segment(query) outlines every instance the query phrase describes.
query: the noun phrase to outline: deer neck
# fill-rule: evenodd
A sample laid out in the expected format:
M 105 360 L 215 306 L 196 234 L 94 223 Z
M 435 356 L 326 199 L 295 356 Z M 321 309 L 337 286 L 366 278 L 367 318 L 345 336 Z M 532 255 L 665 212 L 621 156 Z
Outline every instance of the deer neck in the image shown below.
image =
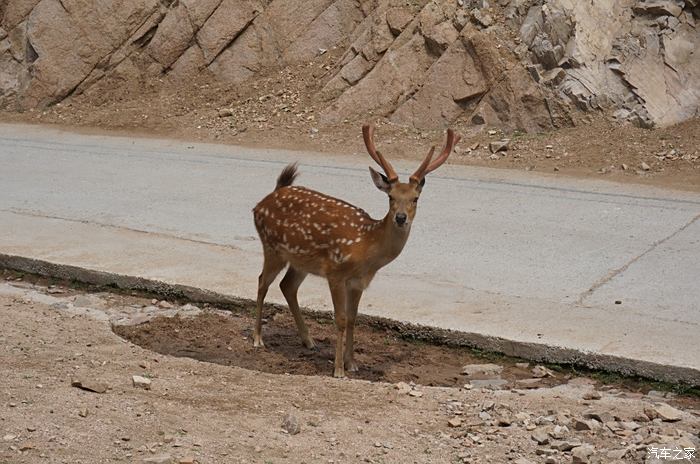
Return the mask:
M 381 224 L 376 230 L 378 235 L 377 240 L 378 246 L 376 259 L 380 267 L 384 266 L 395 259 L 402 251 L 407 241 L 410 231 L 410 225 L 403 228 L 396 226 L 390 214 L 388 214 L 381 220 Z

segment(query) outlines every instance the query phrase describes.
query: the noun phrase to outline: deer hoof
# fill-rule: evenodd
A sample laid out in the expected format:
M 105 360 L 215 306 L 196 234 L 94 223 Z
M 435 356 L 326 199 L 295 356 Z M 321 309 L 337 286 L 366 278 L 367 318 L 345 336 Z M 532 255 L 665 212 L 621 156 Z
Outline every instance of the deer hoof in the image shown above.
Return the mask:
M 257 348 L 265 348 L 265 345 L 262 339 L 263 338 L 257 337 L 254 340 L 254 347 Z
M 342 366 L 340 367 L 335 368 L 334 373 L 334 377 L 337 378 L 344 378 L 346 377 L 345 374 L 343 367 Z
M 312 350 L 316 350 L 318 348 L 317 347 L 314 341 L 309 336 L 309 338 L 303 341 L 303 345 L 308 349 Z
M 357 372 L 360 370 L 359 369 L 356 363 L 353 361 L 347 362 L 346 360 L 345 365 L 345 370 L 349 372 Z

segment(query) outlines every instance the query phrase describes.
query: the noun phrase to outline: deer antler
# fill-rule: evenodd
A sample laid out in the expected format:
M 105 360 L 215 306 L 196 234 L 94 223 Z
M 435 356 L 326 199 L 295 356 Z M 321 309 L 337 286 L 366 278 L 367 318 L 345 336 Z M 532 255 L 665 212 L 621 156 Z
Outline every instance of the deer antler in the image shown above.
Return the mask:
M 369 154 L 381 167 L 384 171 L 389 182 L 392 183 L 398 181 L 398 176 L 391 165 L 375 147 L 373 139 L 374 127 L 370 125 L 363 125 L 363 136 L 366 147 Z
M 439 156 L 431 162 L 435 147 L 433 146 L 424 160 L 415 172 L 410 176 L 410 180 L 419 183 L 429 173 L 433 171 L 443 164 L 447 159 L 460 139 L 460 136 L 454 133 L 453 129 L 447 129 L 447 138 L 445 146 Z

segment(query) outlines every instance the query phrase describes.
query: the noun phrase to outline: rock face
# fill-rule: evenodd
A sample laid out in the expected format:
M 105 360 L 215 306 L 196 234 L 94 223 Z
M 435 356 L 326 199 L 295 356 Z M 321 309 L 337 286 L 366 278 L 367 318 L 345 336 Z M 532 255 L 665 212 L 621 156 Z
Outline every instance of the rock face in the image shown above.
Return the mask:
M 343 55 L 325 75 L 319 96 L 326 104 L 319 123 L 333 124 L 370 114 L 385 117 L 397 124 L 424 129 L 444 128 L 458 120 L 512 129 L 537 131 L 571 124 L 576 112 L 605 111 L 641 126 L 669 125 L 697 115 L 700 104 L 700 56 L 695 49 L 700 40 L 700 8 L 696 1 L 670 0 L 590 0 L 503 0 L 499 2 L 438 0 L 410 2 L 395 0 L 310 0 L 302 4 L 294 0 L 63 0 L 8 0 L 0 5 L 0 108 L 14 110 L 45 107 L 100 85 L 139 87 L 154 79 L 168 79 L 175 85 L 189 85 L 202 75 L 235 84 L 288 65 L 306 62 L 336 46 Z
M 616 118 L 627 120 L 644 127 L 673 124 L 697 115 L 700 104 L 700 55 L 692 50 L 700 41 L 700 30 L 696 26 L 698 11 L 693 2 L 678 0 L 625 0 L 613 3 L 603 0 L 584 2 L 573 0 L 549 0 L 530 8 L 520 28 L 520 38 L 527 47 L 532 74 L 582 110 L 613 108 Z M 554 81 L 545 77 L 553 75 L 558 76 Z

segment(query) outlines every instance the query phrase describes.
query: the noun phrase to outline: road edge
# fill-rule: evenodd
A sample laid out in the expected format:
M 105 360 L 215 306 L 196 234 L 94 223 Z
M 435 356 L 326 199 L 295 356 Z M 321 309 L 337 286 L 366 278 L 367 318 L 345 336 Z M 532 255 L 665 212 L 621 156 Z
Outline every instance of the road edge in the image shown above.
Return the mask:
M 539 343 L 523 342 L 471 332 L 464 332 L 399 321 L 378 316 L 360 315 L 361 319 L 374 325 L 393 329 L 408 338 L 455 346 L 463 346 L 538 362 L 564 364 L 617 373 L 627 376 L 637 376 L 666 383 L 700 386 L 700 370 L 687 367 L 669 365 Z M 215 292 L 207 289 L 141 277 L 96 270 L 15 255 L 0 253 L 0 268 L 93 285 L 157 294 L 163 297 L 224 306 L 228 309 L 241 309 L 254 303 L 249 299 Z M 317 317 L 330 317 L 330 314 L 305 308 L 304 312 L 313 314 Z

